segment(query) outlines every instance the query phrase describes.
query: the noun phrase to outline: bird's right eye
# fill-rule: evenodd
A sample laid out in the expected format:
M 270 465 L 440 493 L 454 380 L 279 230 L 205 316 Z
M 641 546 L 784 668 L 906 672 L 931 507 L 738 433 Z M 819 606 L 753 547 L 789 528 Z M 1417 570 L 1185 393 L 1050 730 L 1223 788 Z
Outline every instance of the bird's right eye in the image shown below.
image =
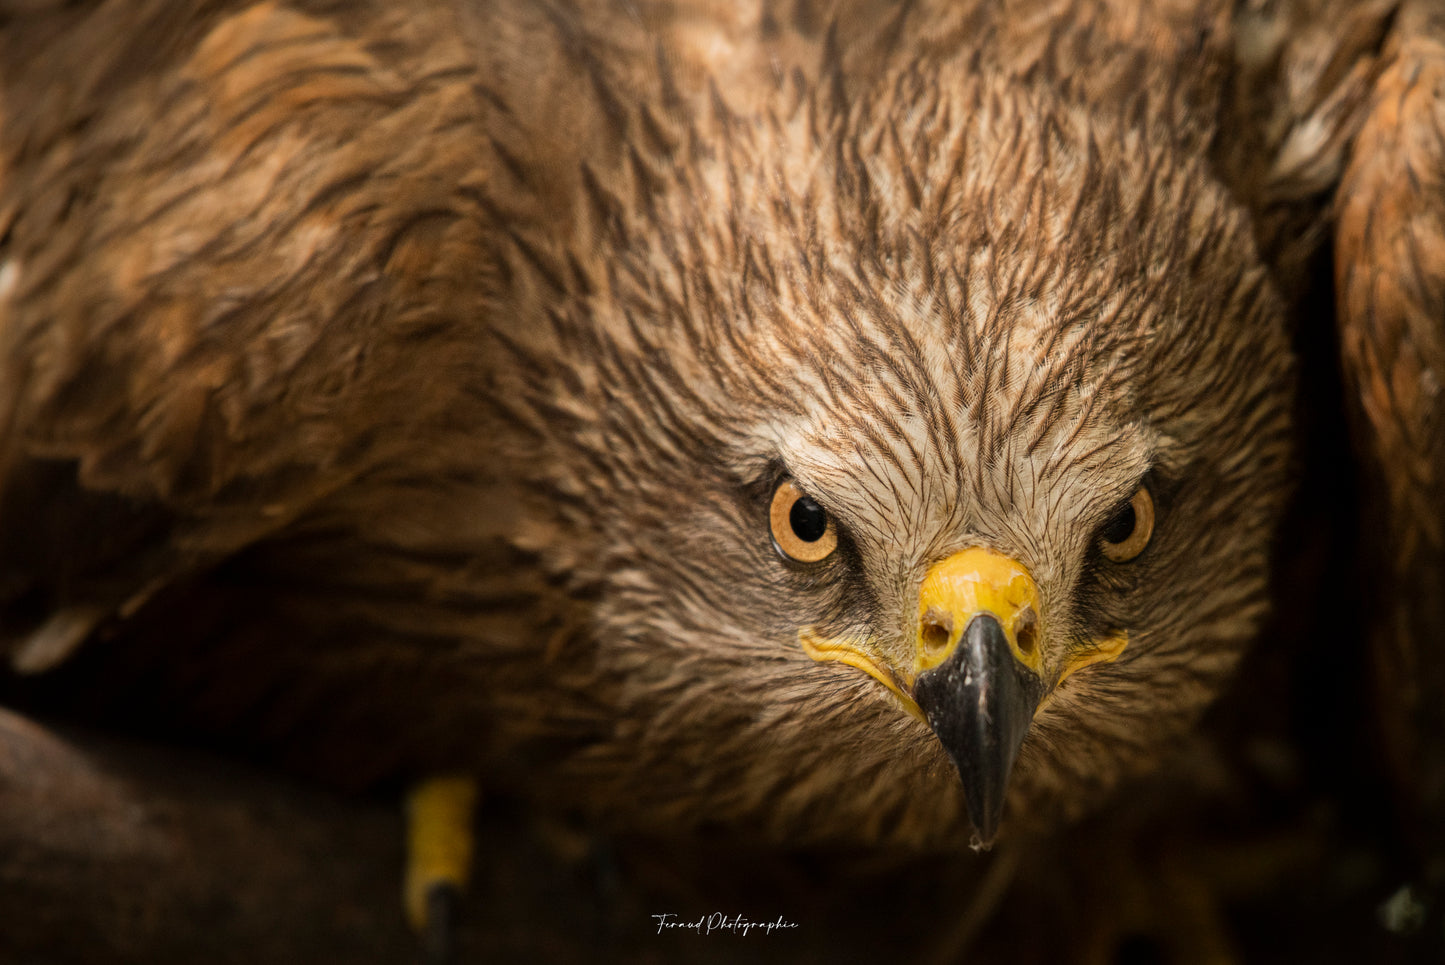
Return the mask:
M 784 557 L 797 562 L 812 563 L 824 560 L 834 552 L 838 543 L 837 529 L 832 519 L 823 507 L 796 487 L 790 480 L 783 480 L 775 491 L 770 506 L 770 525 L 774 544 Z

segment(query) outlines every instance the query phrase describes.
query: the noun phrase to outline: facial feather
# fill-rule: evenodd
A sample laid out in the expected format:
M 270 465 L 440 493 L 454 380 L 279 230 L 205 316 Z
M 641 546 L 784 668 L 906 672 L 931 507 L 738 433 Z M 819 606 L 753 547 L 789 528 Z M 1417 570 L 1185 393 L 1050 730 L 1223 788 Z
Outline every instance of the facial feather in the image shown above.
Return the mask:
M 627 733 L 590 753 L 589 777 L 648 787 L 628 808 L 671 810 L 684 786 L 699 821 L 722 813 L 768 824 L 794 838 L 845 835 L 881 812 L 891 816 L 880 834 L 913 842 L 962 832 L 960 799 L 936 742 L 868 677 L 806 659 L 796 637 L 808 625 L 865 636 L 902 661 L 911 646 L 910 615 L 924 567 L 959 548 L 983 544 L 1024 560 L 1040 581 L 1052 660 L 1108 629 L 1131 633 L 1123 658 L 1072 676 L 1040 714 L 1018 770 L 1015 809 L 1041 822 L 1083 809 L 1124 774 L 1150 765 L 1214 693 L 1263 615 L 1268 539 L 1285 490 L 1290 374 L 1281 305 L 1254 250 L 1247 219 L 1200 160 L 1155 128 L 1063 99 L 1040 85 L 976 75 L 967 60 L 906 60 L 845 102 L 816 87 L 741 114 L 717 91 L 665 139 L 682 147 L 583 178 L 588 220 L 563 256 L 588 284 L 550 318 L 560 346 L 586 347 L 564 360 L 581 395 L 554 381 L 546 389 L 588 424 L 581 434 L 546 442 L 559 487 L 587 492 L 597 515 L 601 593 L 592 631 Z M 799 573 L 777 558 L 766 532 L 767 483 L 784 472 L 837 518 L 848 543 L 839 559 Z M 1097 529 L 1143 480 L 1158 488 L 1164 518 L 1149 554 L 1126 571 L 1098 558 Z M 868 776 L 845 796 L 836 792 L 852 772 Z

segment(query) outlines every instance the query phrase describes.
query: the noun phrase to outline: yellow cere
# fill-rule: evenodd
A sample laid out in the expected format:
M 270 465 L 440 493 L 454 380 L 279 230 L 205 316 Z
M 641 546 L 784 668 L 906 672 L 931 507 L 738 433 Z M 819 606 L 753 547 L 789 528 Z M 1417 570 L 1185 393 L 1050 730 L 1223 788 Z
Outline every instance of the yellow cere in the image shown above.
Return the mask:
M 1017 660 L 1039 674 L 1042 667 L 1041 641 L 1043 629 L 1040 623 L 1041 606 L 1038 586 L 1022 563 L 981 547 L 960 551 L 931 567 L 919 591 L 919 635 L 914 667 L 915 674 L 940 665 L 952 654 L 972 617 L 987 612 L 998 618 Z

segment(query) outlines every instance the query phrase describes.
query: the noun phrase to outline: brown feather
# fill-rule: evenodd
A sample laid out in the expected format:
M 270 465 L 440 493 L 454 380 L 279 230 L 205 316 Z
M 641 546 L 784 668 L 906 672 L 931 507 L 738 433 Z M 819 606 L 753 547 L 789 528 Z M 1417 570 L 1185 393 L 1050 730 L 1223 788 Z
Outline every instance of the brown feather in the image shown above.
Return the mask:
M 1366 477 L 1373 497 L 1366 521 L 1372 583 L 1382 614 L 1372 633 L 1375 700 L 1383 745 L 1413 832 L 1427 834 L 1432 850 L 1445 841 L 1439 815 L 1445 814 L 1445 758 L 1436 745 L 1445 722 L 1439 707 L 1445 673 L 1438 643 L 1445 631 L 1445 530 L 1441 495 L 1445 488 L 1445 424 L 1441 408 L 1441 378 L 1445 368 L 1445 98 L 1445 18 L 1428 4 L 1405 4 L 1390 46 L 1388 63 L 1373 88 L 1366 120 L 1339 188 L 1335 245 L 1341 350 Z

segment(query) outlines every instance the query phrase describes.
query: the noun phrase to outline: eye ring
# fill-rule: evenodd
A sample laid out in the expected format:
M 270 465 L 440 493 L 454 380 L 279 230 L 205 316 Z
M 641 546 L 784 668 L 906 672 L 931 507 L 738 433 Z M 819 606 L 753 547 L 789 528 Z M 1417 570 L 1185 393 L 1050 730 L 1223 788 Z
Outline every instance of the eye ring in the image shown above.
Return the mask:
M 1134 494 L 1128 503 L 1121 507 L 1105 525 L 1100 536 L 1100 546 L 1103 553 L 1110 560 L 1121 563 L 1128 562 L 1138 557 L 1149 544 L 1155 527 L 1156 517 L 1155 506 L 1152 496 L 1147 487 L 1141 486 Z
M 838 543 L 837 529 L 832 517 L 817 503 L 800 490 L 789 480 L 783 480 L 775 490 L 770 507 L 770 525 L 773 541 L 779 552 L 789 560 L 802 563 L 814 563 L 824 560 L 834 552 Z

